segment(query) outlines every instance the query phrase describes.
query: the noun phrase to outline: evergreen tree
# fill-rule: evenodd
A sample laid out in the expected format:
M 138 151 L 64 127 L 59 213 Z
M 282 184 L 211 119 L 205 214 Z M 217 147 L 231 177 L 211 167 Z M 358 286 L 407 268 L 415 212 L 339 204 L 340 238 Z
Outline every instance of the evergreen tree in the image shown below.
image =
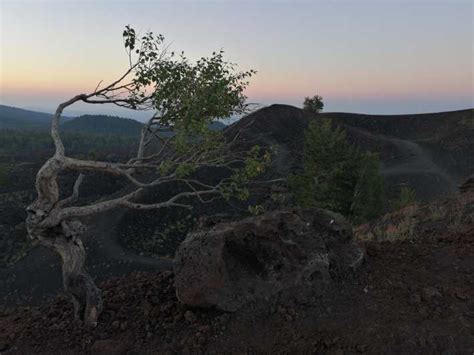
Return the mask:
M 353 197 L 350 214 L 354 223 L 361 223 L 374 218 L 379 215 L 383 208 L 384 185 L 382 176 L 380 174 L 380 163 L 376 154 L 368 152 L 360 155 L 359 175 Z
M 347 141 L 345 130 L 339 127 L 332 127 L 331 121 L 327 119 L 319 119 L 311 122 L 305 133 L 303 160 L 303 170 L 301 174 L 291 176 L 289 180 L 291 189 L 297 204 L 306 207 L 321 207 L 340 213 L 357 223 L 373 218 L 382 210 L 383 182 L 379 172 L 379 163 L 376 155 L 371 153 L 363 153 Z

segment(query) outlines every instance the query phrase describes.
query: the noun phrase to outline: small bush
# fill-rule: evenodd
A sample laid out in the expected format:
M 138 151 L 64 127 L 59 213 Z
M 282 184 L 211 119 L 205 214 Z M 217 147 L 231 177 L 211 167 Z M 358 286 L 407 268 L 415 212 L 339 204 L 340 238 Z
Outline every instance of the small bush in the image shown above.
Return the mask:
M 400 195 L 398 199 L 398 200 L 395 201 L 394 205 L 394 209 L 397 210 L 413 204 L 416 202 L 416 191 L 413 189 L 409 187 L 403 186 L 400 191 Z

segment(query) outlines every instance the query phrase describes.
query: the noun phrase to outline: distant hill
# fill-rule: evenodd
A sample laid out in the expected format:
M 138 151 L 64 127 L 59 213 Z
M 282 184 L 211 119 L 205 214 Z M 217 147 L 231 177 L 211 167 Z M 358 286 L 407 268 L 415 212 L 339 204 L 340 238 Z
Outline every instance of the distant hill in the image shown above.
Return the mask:
M 33 111 L 4 105 L 0 105 L 0 129 L 47 129 L 51 121 L 52 114 Z M 63 119 L 67 120 L 71 119 L 68 117 L 63 117 Z
M 455 111 L 421 114 L 393 115 L 367 115 L 344 113 L 326 113 L 321 115 L 331 118 L 336 122 L 349 128 L 348 135 L 351 135 L 350 129 L 359 133 L 363 130 L 368 133 L 364 138 L 371 138 L 380 145 L 385 144 L 392 138 L 392 142 L 396 140 L 401 141 L 411 141 L 417 144 L 446 170 L 458 177 L 463 178 L 471 174 L 474 170 L 474 109 L 468 109 Z M 353 139 L 357 142 L 357 138 Z
M 231 125 L 225 132 L 231 136 L 240 130 L 243 141 L 257 143 L 263 146 L 278 145 L 278 155 L 275 161 L 275 169 L 285 175 L 301 168 L 301 152 L 303 148 L 304 132 L 310 121 L 322 118 L 331 118 L 334 124 L 341 126 L 346 130 L 348 140 L 362 149 L 378 153 L 382 164 L 382 171 L 390 196 L 394 196 L 400 187 L 408 185 L 416 190 L 418 197 L 422 200 L 428 200 L 451 194 L 455 191 L 459 182 L 474 171 L 474 110 L 470 109 L 450 112 L 406 115 L 366 115 L 346 113 L 331 113 L 311 114 L 292 106 L 276 104 L 266 107 L 254 112 Z
M 94 134 L 102 134 L 126 136 L 139 136 L 143 124 L 132 119 L 102 115 L 83 115 L 61 124 L 64 131 L 78 132 Z
M 127 136 L 132 136 L 139 135 L 143 123 L 131 119 L 104 115 L 82 115 L 84 116 L 74 117 L 61 116 L 63 131 L 87 133 L 116 135 Z M 0 105 L 0 129 L 39 130 L 45 130 L 49 129 L 51 121 L 53 115 L 49 113 L 38 112 L 4 105 Z
M 72 131 L 85 133 L 117 135 L 124 136 L 137 136 L 140 134 L 143 124 L 132 119 L 118 117 L 114 116 L 98 115 L 83 115 L 64 123 L 62 127 L 64 131 Z M 211 130 L 222 130 L 227 126 L 221 122 L 217 121 L 210 124 Z
M 366 130 L 373 133 L 405 139 L 420 140 L 431 140 L 444 135 L 460 128 L 470 130 L 474 129 L 474 109 L 466 109 L 464 110 L 434 113 L 391 115 L 376 115 L 345 113 L 322 113 L 321 115 L 335 120 L 335 121 Z
M 83 115 L 78 117 L 72 117 L 62 116 L 62 127 L 64 131 L 97 134 L 117 135 L 124 136 L 138 136 L 143 125 L 141 122 L 132 119 L 105 115 Z M 4 105 L 0 105 L 0 129 L 14 129 L 27 130 L 31 129 L 38 130 L 45 130 L 49 129 L 51 120 L 53 115 L 48 113 L 32 111 Z M 221 130 L 227 126 L 219 121 L 211 123 L 210 129 L 215 130 Z

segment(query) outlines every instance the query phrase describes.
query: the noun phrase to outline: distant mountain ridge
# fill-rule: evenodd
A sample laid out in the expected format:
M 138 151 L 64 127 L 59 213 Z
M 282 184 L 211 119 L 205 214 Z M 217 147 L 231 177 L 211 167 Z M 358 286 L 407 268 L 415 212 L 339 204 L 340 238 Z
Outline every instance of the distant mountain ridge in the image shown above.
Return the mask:
M 77 117 L 62 116 L 61 119 L 62 128 L 66 131 L 87 133 L 94 134 L 102 134 L 131 136 L 138 135 L 143 125 L 141 122 L 132 119 L 103 115 L 84 115 Z M 27 130 L 31 129 L 38 130 L 45 130 L 49 129 L 53 114 L 33 111 L 4 105 L 0 105 L 0 129 L 18 129 Z
M 53 115 L 49 113 L 38 112 L 4 105 L 0 105 L 0 129 L 38 129 L 45 128 L 49 127 L 50 122 Z M 66 121 L 72 118 L 66 116 L 62 118 Z
M 72 131 L 93 134 L 102 134 L 128 136 L 138 136 L 143 126 L 143 124 L 135 120 L 127 118 L 123 118 L 115 116 L 99 115 L 83 115 L 63 123 L 61 127 L 65 131 Z
M 70 132 L 79 132 L 88 134 L 130 136 L 138 136 L 144 124 L 134 119 L 105 115 L 91 115 L 87 114 L 76 117 L 72 117 L 62 116 L 62 130 Z M 49 129 L 53 114 L 32 111 L 4 105 L 0 105 L 0 129 L 41 130 L 45 130 Z M 223 122 L 216 121 L 211 123 L 210 128 L 213 130 L 220 130 L 227 126 Z

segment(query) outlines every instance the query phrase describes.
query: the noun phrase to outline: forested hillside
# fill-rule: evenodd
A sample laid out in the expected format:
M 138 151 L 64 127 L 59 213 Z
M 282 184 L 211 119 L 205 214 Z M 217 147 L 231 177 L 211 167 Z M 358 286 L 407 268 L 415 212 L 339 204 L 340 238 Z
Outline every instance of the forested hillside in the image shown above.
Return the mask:
M 47 129 L 51 121 L 52 114 L 33 111 L 18 108 L 4 105 L 0 105 L 0 129 Z M 62 118 L 66 121 L 71 118 L 65 117 Z
M 62 128 L 64 131 L 77 132 L 96 134 L 117 135 L 124 136 L 139 136 L 143 124 L 132 119 L 102 115 L 82 115 L 70 121 L 63 123 Z

